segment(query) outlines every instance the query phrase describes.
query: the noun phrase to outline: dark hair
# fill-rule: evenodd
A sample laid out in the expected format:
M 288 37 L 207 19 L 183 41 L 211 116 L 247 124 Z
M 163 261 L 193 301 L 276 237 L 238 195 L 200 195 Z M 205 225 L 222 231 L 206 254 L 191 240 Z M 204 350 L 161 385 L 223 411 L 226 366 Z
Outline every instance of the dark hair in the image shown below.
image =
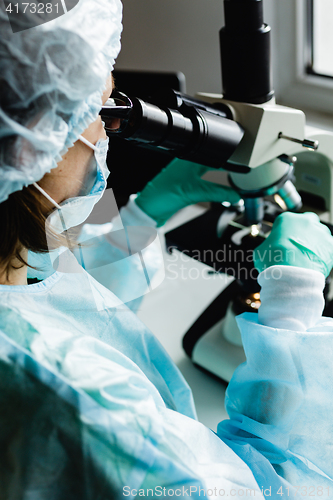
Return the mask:
M 48 215 L 52 209 L 50 203 L 33 185 L 11 194 L 8 199 L 0 204 L 1 237 L 0 242 L 0 263 L 3 268 L 2 273 L 6 272 L 8 278 L 9 272 L 11 268 L 18 269 L 12 264 L 15 260 L 24 265 L 28 265 L 21 255 L 22 249 L 25 248 L 34 252 L 45 253 L 49 251 L 45 228 L 45 223 Z M 53 249 L 64 244 L 64 238 L 51 233 Z

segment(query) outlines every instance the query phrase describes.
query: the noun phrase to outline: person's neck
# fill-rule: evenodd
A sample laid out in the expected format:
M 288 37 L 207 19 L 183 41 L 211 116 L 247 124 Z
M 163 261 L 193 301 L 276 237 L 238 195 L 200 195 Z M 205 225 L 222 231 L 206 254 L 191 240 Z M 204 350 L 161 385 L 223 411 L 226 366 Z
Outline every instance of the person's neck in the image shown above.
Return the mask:
M 9 285 L 13 286 L 22 285 L 27 285 L 27 266 L 21 263 L 18 259 L 14 259 L 12 263 L 8 272 L 0 266 L 0 285 Z M 28 250 L 23 249 L 21 253 L 22 258 L 27 262 L 28 254 Z

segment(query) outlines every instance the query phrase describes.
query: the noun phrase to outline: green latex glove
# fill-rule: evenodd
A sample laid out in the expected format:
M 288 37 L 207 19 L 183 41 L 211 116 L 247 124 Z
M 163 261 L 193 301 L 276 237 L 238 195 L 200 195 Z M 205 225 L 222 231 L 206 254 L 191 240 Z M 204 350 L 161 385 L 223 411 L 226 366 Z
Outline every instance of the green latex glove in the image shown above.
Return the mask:
M 236 203 L 240 200 L 240 196 L 231 188 L 200 179 L 207 172 L 215 169 L 187 161 L 175 159 L 152 180 L 149 182 L 135 200 L 138 206 L 148 215 L 157 222 L 158 227 L 162 225 L 174 214 L 179 210 L 187 206 L 200 202 L 220 202 L 229 201 L 231 204 Z
M 321 224 L 319 218 L 316 214 L 308 212 L 303 214 L 297 214 L 289 212 L 285 212 L 277 217 L 275 221 L 271 232 L 267 239 L 254 251 L 254 263 L 259 273 L 268 267 L 275 265 L 289 265 L 318 271 L 322 273 L 327 277 L 333 265 L 333 238 L 327 226 Z

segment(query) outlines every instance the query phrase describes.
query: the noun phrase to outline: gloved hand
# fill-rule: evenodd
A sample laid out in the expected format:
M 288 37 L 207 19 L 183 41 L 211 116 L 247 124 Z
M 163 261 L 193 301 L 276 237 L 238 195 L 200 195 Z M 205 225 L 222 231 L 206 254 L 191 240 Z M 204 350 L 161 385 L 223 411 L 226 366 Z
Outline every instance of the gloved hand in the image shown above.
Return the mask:
M 207 172 L 215 169 L 187 161 L 175 159 L 165 168 L 151 181 L 144 188 L 138 195 L 135 201 L 140 208 L 148 215 L 157 222 L 157 226 L 162 226 L 169 218 L 179 210 L 189 205 L 201 202 L 218 202 L 229 201 L 231 204 L 236 203 L 240 200 L 240 196 L 231 188 L 200 179 Z
M 254 251 L 254 263 L 259 273 L 268 267 L 275 265 L 287 265 L 305 268 L 315 270 L 322 273 L 327 277 L 333 265 L 333 238 L 327 226 L 321 224 L 319 218 L 316 214 L 308 212 L 303 214 L 297 214 L 289 212 L 285 212 L 277 217 L 275 221 L 271 232 L 267 239 Z

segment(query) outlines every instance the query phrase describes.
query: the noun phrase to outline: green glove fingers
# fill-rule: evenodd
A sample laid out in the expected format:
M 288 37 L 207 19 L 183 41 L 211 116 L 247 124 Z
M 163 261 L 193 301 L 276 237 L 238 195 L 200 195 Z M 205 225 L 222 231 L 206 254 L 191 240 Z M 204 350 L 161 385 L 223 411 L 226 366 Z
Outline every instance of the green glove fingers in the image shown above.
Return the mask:
M 179 210 L 189 205 L 201 202 L 219 202 L 228 201 L 232 204 L 236 203 L 240 200 L 240 196 L 231 188 L 207 181 L 201 178 L 206 172 L 214 169 L 198 164 L 178 159 L 174 159 L 171 163 L 156 176 L 153 180 L 149 182 L 135 200 L 137 204 L 143 211 L 157 222 L 158 226 L 162 225 L 173 215 Z
M 289 265 L 319 271 L 327 277 L 331 270 L 333 265 L 333 238 L 327 226 L 321 224 L 317 215 L 313 213 L 296 214 L 289 212 L 285 212 L 277 217 L 270 234 L 266 240 L 254 251 L 254 264 L 258 271 L 261 272 L 268 267 L 275 265 Z

